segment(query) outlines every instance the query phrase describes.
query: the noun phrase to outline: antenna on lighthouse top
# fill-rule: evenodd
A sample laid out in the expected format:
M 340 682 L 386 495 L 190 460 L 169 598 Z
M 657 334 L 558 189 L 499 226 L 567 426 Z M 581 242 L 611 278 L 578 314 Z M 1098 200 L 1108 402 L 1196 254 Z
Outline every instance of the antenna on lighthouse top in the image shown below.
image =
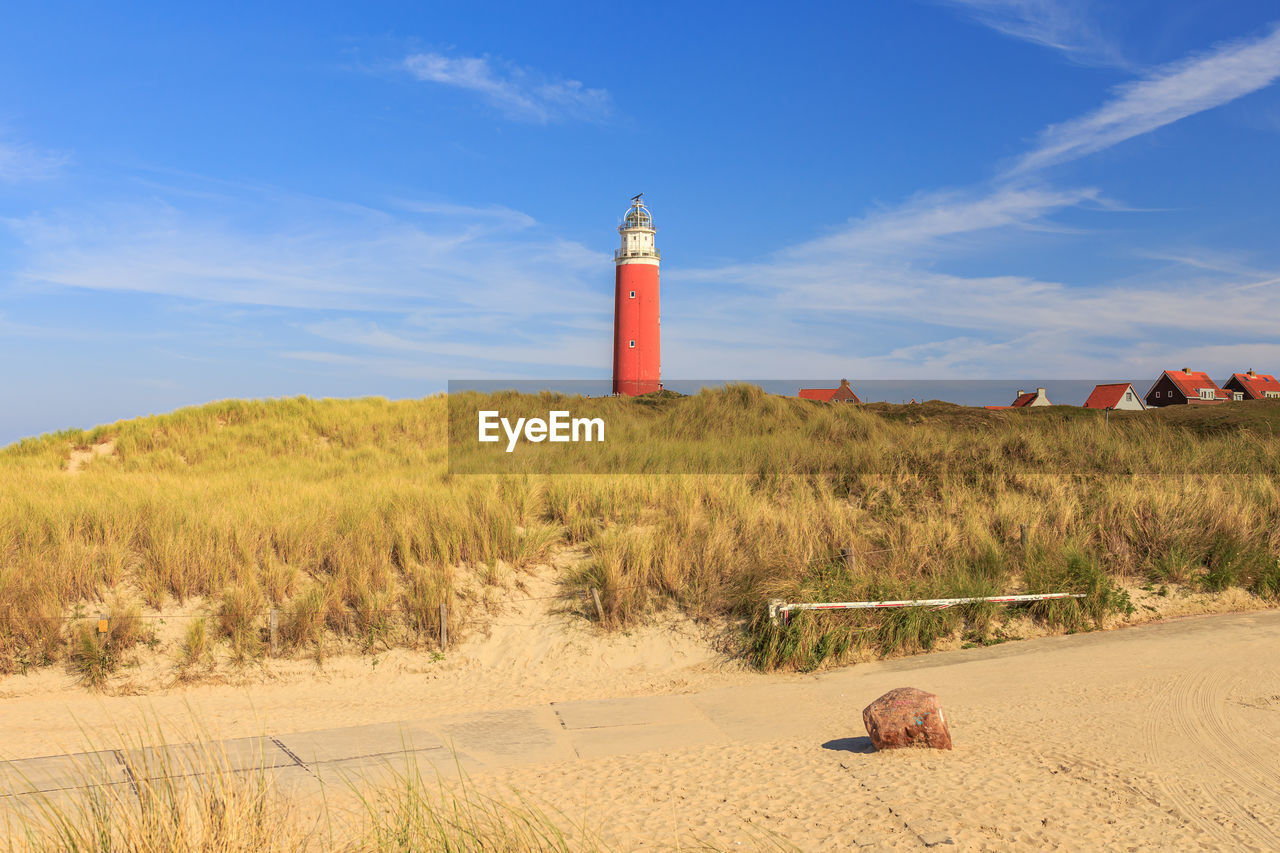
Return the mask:
M 631 198 L 631 206 L 625 215 L 620 230 L 635 229 L 633 228 L 653 229 L 653 222 L 652 217 L 642 200 L 644 193 L 639 193 Z

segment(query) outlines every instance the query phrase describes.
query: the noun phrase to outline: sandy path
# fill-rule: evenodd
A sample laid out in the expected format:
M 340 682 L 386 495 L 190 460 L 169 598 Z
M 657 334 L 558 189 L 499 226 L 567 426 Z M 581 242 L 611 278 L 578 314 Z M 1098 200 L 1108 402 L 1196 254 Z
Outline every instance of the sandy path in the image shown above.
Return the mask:
M 1190 618 L 1120 631 L 1054 637 L 846 668 L 808 676 L 758 676 L 706 662 L 631 673 L 644 686 L 630 695 L 681 690 L 706 724 L 650 727 L 648 741 L 626 707 L 656 704 L 643 698 L 617 704 L 616 740 L 633 746 L 611 755 L 609 727 L 586 733 L 595 753 L 529 763 L 514 751 L 509 765 L 488 767 L 471 776 L 479 789 L 508 797 L 512 789 L 549 808 L 595 828 L 603 840 L 622 849 L 669 849 L 701 839 L 725 849 L 759 849 L 775 837 L 805 850 L 877 849 L 1246 850 L 1280 850 L 1280 611 Z M 511 707 L 563 700 L 562 687 L 593 698 L 576 680 L 540 686 L 504 671 L 513 688 L 502 696 L 483 689 L 464 702 L 458 685 L 483 682 L 484 665 L 459 662 L 457 670 L 338 678 L 327 684 L 198 688 L 180 696 L 98 699 L 100 711 L 117 720 L 132 707 L 179 711 L 185 698 L 224 734 L 259 732 L 265 715 L 275 731 L 320 727 L 336 720 L 419 719 L 482 706 Z M 861 725 L 860 708 L 886 690 L 907 683 L 942 695 L 957 745 L 953 752 L 872 753 Z M 71 706 L 45 715 L 37 733 L 30 724 L 41 712 L 32 699 L 4 701 L 0 740 L 5 756 L 41 754 L 44 729 L 63 729 Z M 573 672 L 610 670 L 597 646 L 581 636 L 580 658 L 566 645 L 549 649 Z M 660 638 L 637 635 L 629 640 L 651 648 Z M 610 695 L 619 682 L 613 679 L 593 695 Z M 290 695 L 301 705 L 285 714 Z
M 574 817 L 594 818 L 604 838 L 626 849 L 665 847 L 703 838 L 725 848 L 755 848 L 774 833 L 804 850 L 919 849 L 951 840 L 944 849 L 1181 850 L 1280 850 L 1280 689 L 1280 613 L 1198 618 L 1111 633 L 1046 639 L 847 669 L 785 683 L 742 685 L 702 694 L 734 702 L 755 727 L 738 728 L 737 742 L 488 774 L 475 780 L 497 791 L 514 788 Z M 868 749 L 859 709 L 885 690 L 905 683 L 936 691 L 945 701 L 957 746 L 953 752 L 875 753 Z

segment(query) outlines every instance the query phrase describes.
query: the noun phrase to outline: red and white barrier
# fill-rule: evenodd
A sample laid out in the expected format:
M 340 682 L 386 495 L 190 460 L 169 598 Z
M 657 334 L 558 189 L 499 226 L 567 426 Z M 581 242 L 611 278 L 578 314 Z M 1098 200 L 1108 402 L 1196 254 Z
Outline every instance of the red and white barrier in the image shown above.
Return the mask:
M 1084 598 L 1085 594 L 1057 593 L 1025 594 L 979 597 L 929 599 L 915 600 L 847 602 L 811 603 L 786 603 L 779 599 L 774 599 L 769 602 L 769 615 L 775 625 L 780 614 L 786 623 L 791 611 L 800 610 L 871 609 L 883 609 L 922 606 L 940 609 L 962 604 L 980 602 L 1007 603 L 1020 603 L 1047 600 L 1073 598 Z

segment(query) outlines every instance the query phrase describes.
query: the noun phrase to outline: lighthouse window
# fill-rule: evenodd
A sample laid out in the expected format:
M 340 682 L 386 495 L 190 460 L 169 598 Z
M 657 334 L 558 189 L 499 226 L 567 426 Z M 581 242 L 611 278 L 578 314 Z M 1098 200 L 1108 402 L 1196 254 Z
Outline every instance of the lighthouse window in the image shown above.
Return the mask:
M 636 344 L 634 340 L 630 340 L 632 341 L 629 341 L 629 346 L 630 348 L 634 348 Z
M 636 299 L 636 293 L 633 289 L 631 292 L 630 290 L 630 298 L 634 299 L 635 297 Z

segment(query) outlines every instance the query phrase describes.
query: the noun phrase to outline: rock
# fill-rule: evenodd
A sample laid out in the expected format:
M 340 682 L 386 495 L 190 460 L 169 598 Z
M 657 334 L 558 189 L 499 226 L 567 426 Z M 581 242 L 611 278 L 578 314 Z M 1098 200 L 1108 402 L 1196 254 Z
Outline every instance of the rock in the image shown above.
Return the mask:
M 863 719 L 868 734 L 877 751 L 915 746 L 952 750 L 952 741 L 939 699 L 936 695 L 910 687 L 893 689 L 875 700 L 863 710 Z

